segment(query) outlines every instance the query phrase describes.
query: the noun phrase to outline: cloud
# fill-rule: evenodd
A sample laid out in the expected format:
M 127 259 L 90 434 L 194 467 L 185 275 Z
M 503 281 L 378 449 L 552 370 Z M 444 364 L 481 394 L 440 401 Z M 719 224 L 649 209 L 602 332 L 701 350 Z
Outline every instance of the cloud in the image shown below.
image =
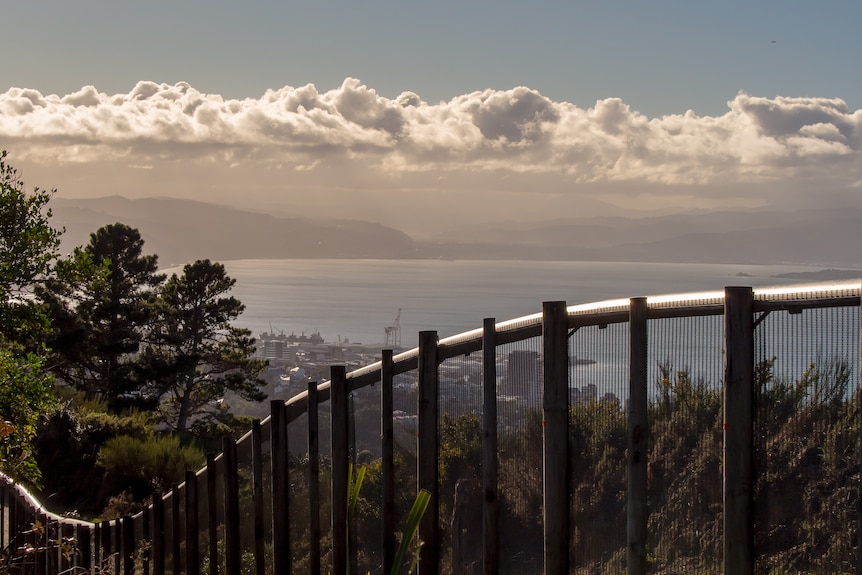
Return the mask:
M 33 164 L 72 165 L 111 162 L 137 166 L 177 165 L 176 170 L 210 166 L 244 166 L 246 174 L 276 170 L 284 181 L 297 177 L 308 189 L 316 173 L 326 185 L 428 188 L 460 182 L 518 182 L 526 191 L 540 181 L 558 195 L 613 185 L 648 186 L 652 195 L 662 186 L 729 187 L 771 182 L 828 181 L 831 189 L 857 185 L 862 179 L 862 110 L 851 110 L 843 100 L 822 98 L 756 97 L 741 92 L 728 103 L 728 111 L 722 116 L 697 116 L 692 112 L 649 119 L 617 98 L 601 99 L 588 109 L 552 100 L 527 87 L 474 92 L 431 105 L 410 91 L 391 100 L 350 77 L 337 88 L 321 93 L 313 84 L 269 90 L 260 97 L 237 100 L 200 92 L 184 81 L 173 85 L 141 81 L 127 94 L 106 94 L 89 85 L 63 97 L 15 87 L 0 95 L 0 139 L 16 156 Z M 671 198 L 694 194 L 677 190 Z

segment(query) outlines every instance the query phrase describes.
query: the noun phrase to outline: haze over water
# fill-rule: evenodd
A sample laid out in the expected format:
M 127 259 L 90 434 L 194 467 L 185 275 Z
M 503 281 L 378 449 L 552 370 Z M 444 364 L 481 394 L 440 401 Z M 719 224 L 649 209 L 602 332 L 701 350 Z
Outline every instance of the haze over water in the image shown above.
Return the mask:
M 731 285 L 767 286 L 802 283 L 770 277 L 782 273 L 813 270 L 799 265 L 754 266 L 727 264 L 681 264 L 645 263 L 404 260 L 245 260 L 224 262 L 229 275 L 237 280 L 232 294 L 247 306 L 236 324 L 251 329 L 256 338 L 262 332 L 283 330 L 286 334 L 318 331 L 329 343 L 346 338 L 355 343 L 375 344 L 384 342 L 384 328 L 393 323 L 400 309 L 402 347 L 415 347 L 419 331 L 435 329 L 442 338 L 480 327 L 485 316 L 501 321 L 539 312 L 543 301 L 565 300 L 568 305 L 631 297 L 719 290 Z M 163 271 L 173 273 L 180 268 L 169 268 Z

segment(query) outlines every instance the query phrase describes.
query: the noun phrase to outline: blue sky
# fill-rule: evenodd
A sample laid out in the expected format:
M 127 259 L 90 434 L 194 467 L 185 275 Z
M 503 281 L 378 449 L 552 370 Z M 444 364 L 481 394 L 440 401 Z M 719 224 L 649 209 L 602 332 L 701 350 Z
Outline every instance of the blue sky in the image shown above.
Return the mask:
M 75 195 L 103 193 L 103 185 L 87 178 L 87 166 L 112 174 L 118 194 L 144 195 L 142 180 L 168 195 L 182 195 L 180 182 L 198 182 L 195 197 L 228 203 L 238 194 L 221 176 L 210 182 L 183 157 L 184 167 L 139 145 L 143 138 L 185 150 L 196 145 L 195 162 L 234 165 L 237 184 L 265 169 L 291 170 L 294 177 L 260 179 L 260 202 L 292 211 L 342 206 L 334 191 L 384 189 L 392 196 L 422 189 L 441 196 L 488 185 L 516 195 L 547 188 L 549 205 L 563 193 L 572 205 L 585 206 L 595 201 L 619 207 L 715 207 L 723 197 L 731 205 L 768 204 L 777 200 L 767 183 L 780 181 L 801 197 L 806 186 L 852 197 L 860 181 L 861 34 L 862 2 L 731 1 L 451 2 L 275 2 L 66 0 L 6 3 L 0 45 L 5 56 L 0 89 L 0 139 L 40 181 Z M 127 124 L 147 134 L 118 136 L 111 131 L 130 109 L 117 100 L 149 101 L 180 84 L 210 99 L 263 106 L 268 89 L 287 101 L 312 83 L 327 120 L 310 113 L 273 120 L 256 147 L 234 108 L 219 132 L 199 116 L 193 125 L 164 118 Z M 423 149 L 428 124 L 460 126 L 446 136 L 436 132 L 435 148 L 479 131 L 484 141 L 448 158 L 403 152 L 405 140 Z M 425 114 L 403 114 L 409 104 L 359 120 L 341 106 L 392 106 L 404 92 L 423 103 Z M 570 135 L 590 131 L 582 123 L 610 109 L 614 117 L 600 126 L 604 134 L 629 130 L 625 138 L 573 144 Z M 690 109 L 698 120 L 682 130 L 704 147 L 702 155 L 681 160 L 678 120 Z M 89 85 L 95 87 L 101 113 L 83 117 L 83 106 L 56 107 Z M 399 137 L 378 142 L 368 118 L 398 117 Z M 337 159 L 313 156 L 311 147 L 296 153 L 297 137 L 307 144 L 326 126 L 328 136 L 313 149 L 341 148 Z M 812 172 L 813 156 L 830 146 L 834 154 L 822 181 Z M 30 103 L 56 95 L 57 106 L 37 103 L 37 115 L 19 105 L 23 92 Z M 280 160 L 259 150 L 274 145 L 271 132 L 279 132 Z M 38 152 L 43 143 L 64 140 L 66 149 Z M 708 165 L 707 155 L 718 143 L 721 165 Z M 733 141 L 754 154 L 729 157 Z M 581 161 L 585 146 L 593 159 L 571 169 L 560 166 Z M 745 129 L 752 122 L 761 128 L 755 144 Z M 160 108 L 155 105 L 132 113 L 138 120 Z M 150 82 L 161 89 L 134 92 L 139 82 Z M 132 177 L 129 168 L 147 168 L 147 178 Z M 109 151 L 104 142 L 132 138 Z M 776 122 L 796 132 L 769 132 Z M 350 173 L 351 182 L 332 176 L 335 170 Z M 451 119 L 467 113 L 473 127 Z M 507 173 L 516 148 L 519 168 Z M 729 164 L 738 178 L 721 179 Z M 76 140 L 75 130 L 89 131 L 89 139 Z M 614 165 L 614 176 L 607 170 L 594 171 L 596 165 Z M 836 183 L 835 169 L 845 170 L 847 178 Z M 156 126 L 184 126 L 156 134 Z M 688 168 L 698 176 L 673 177 Z M 664 185 L 688 187 L 667 194 Z M 362 137 L 349 130 L 358 126 L 367 129 Z M 92 127 L 110 115 L 111 125 Z M 718 192 L 732 186 L 746 193 Z M 318 129 L 297 134 L 312 122 Z M 676 151 L 658 150 L 668 142 Z M 838 133 L 845 148 L 835 147 Z M 750 165 L 763 161 L 764 171 Z
M 172 84 L 184 80 L 199 89 L 232 98 L 260 96 L 266 89 L 314 83 L 319 89 L 336 88 L 347 77 L 355 77 L 391 99 L 403 91 L 413 91 L 431 103 L 476 90 L 529 86 L 552 99 L 587 106 L 602 98 L 617 97 L 648 116 L 694 111 L 700 114 L 722 114 L 738 91 L 760 96 L 806 96 L 841 97 L 855 108 L 861 105 L 862 3 L 855 1 L 627 1 L 555 2 L 474 1 L 248 2 L 201 0 L 131 2 L 65 1 L 9 2 L 3 9 L 4 76 L 8 85 L 64 94 L 89 84 L 109 93 L 129 91 L 139 79 Z

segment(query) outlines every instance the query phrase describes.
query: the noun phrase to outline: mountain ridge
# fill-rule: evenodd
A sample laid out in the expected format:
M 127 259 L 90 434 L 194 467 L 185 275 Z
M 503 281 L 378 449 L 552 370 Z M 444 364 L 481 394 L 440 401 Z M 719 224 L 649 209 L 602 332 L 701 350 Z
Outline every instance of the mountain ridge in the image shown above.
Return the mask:
M 443 230 L 434 237 L 417 242 L 405 231 L 363 220 L 284 217 L 198 201 L 167 198 L 130 199 L 117 195 L 90 199 L 53 198 L 51 204 L 54 225 L 66 227 L 62 247 L 64 253 L 89 241 L 89 234 L 104 225 L 120 221 L 141 231 L 147 253 L 158 253 L 162 265 L 176 265 L 204 258 L 215 260 L 258 259 L 382 259 L 429 258 L 456 259 L 636 261 L 759 264 L 789 263 L 809 265 L 862 267 L 858 246 L 862 245 L 862 209 L 789 211 L 765 210 L 697 212 L 642 217 L 602 216 L 583 218 L 560 218 L 547 222 L 512 222 Z

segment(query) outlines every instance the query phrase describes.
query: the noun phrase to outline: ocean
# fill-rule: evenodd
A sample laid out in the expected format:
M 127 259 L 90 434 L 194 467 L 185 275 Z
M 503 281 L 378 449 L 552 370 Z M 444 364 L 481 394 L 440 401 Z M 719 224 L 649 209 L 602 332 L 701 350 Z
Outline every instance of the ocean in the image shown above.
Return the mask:
M 386 330 L 399 317 L 402 348 L 417 346 L 419 331 L 436 330 L 440 338 L 479 328 L 486 317 L 501 321 L 540 312 L 543 301 L 565 301 L 569 305 L 632 297 L 720 290 L 729 285 L 766 286 L 802 283 L 774 278 L 778 274 L 813 270 L 799 265 L 670 264 L 662 263 L 404 260 L 244 260 L 223 262 L 229 275 L 237 281 L 232 293 L 247 307 L 235 324 L 250 329 L 255 336 L 268 332 L 302 335 L 317 332 L 328 342 L 347 340 L 352 343 L 383 344 Z M 166 273 L 180 272 L 182 268 L 167 268 Z

